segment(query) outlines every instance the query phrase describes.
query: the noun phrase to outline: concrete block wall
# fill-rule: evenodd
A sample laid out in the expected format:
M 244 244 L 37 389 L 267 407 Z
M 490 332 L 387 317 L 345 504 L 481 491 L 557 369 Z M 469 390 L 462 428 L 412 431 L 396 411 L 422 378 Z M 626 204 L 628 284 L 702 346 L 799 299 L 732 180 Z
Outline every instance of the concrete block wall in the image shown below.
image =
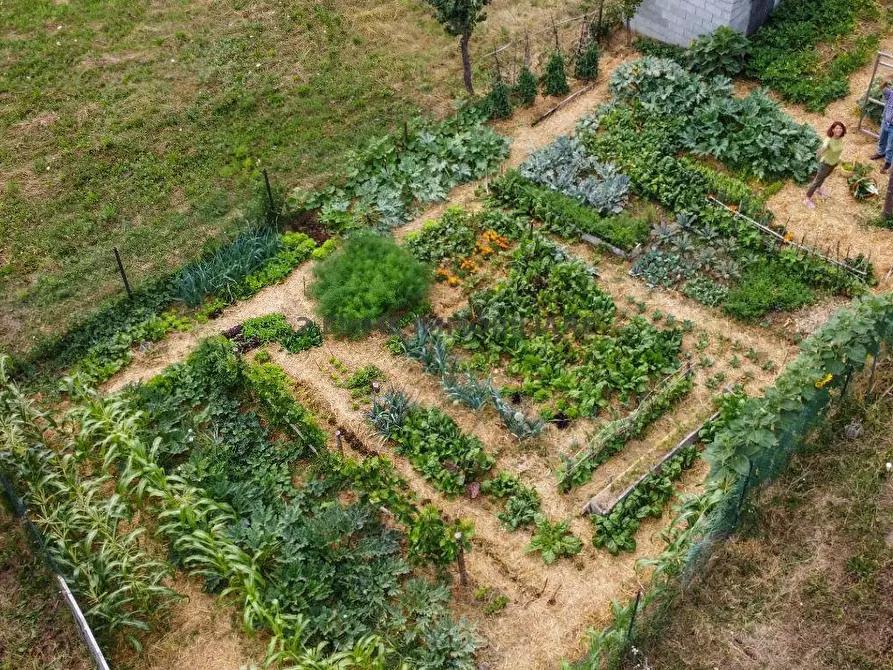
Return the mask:
M 631 23 L 632 29 L 640 34 L 672 44 L 687 46 L 699 36 L 711 32 L 721 26 L 729 26 L 744 33 L 748 30 L 753 0 L 644 0 Z

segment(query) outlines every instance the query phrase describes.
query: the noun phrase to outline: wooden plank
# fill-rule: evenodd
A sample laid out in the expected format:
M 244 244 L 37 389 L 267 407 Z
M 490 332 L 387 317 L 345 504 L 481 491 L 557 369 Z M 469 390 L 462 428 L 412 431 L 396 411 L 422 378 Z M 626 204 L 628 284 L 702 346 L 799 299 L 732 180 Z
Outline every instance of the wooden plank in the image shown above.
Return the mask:
M 716 419 L 721 414 L 717 411 L 710 417 L 687 435 L 645 472 L 623 490 L 610 506 L 606 508 L 602 507 L 598 500 L 603 494 L 610 491 L 613 482 L 608 484 L 585 504 L 581 511 L 581 515 L 590 515 L 597 514 L 605 517 L 638 486 L 644 479 L 661 468 L 665 463 L 676 455 L 683 449 L 697 442 L 698 434 L 706 424 Z M 618 478 L 623 476 L 624 472 Z
M 637 407 L 627 416 L 605 425 L 591 436 L 587 436 L 585 445 L 570 457 L 571 464 L 565 472 L 567 477 L 591 457 L 596 448 L 602 446 L 603 442 L 594 442 L 604 429 L 614 423 L 625 422 L 624 426 L 617 430 L 617 435 L 628 429 L 629 421 L 634 416 L 655 396 L 666 388 L 674 385 L 691 373 L 692 369 L 691 359 L 690 358 L 674 372 L 667 376 L 658 384 L 642 399 Z
M 582 240 L 594 246 L 598 246 L 606 248 L 614 254 L 628 260 L 632 257 L 630 252 L 629 254 L 620 248 L 616 247 L 596 236 L 586 233 L 581 235 Z

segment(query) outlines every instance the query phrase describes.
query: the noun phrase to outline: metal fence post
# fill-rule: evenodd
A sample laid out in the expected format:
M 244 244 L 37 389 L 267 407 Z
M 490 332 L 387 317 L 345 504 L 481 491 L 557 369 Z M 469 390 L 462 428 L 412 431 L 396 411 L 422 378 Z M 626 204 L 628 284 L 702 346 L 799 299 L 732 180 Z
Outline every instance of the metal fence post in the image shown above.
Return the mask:
M 636 618 L 642 593 L 640 589 L 636 595 L 631 615 L 626 637 L 627 647 L 631 646 L 633 631 L 634 633 L 634 625 Z
M 4 491 L 12 506 L 15 516 L 25 524 L 34 542 L 40 550 L 48 566 L 53 573 L 59 587 L 61 594 L 73 617 L 82 639 L 88 650 L 98 670 L 111 670 L 97 641 L 84 615 L 59 568 L 48 552 L 43 537 L 27 516 L 27 511 L 24 501 L 18 496 L 4 473 L 0 469 L 0 482 Z

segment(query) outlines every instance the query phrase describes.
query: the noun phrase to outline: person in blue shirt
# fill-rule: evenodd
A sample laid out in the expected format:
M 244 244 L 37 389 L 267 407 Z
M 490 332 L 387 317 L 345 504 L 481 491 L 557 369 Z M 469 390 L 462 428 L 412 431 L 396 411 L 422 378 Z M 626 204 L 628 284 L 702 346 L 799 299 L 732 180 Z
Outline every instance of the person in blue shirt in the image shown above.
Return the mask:
M 873 160 L 884 158 L 885 161 L 881 173 L 886 174 L 889 170 L 893 161 L 893 87 L 890 86 L 890 79 L 885 79 L 882 84 L 882 91 L 884 102 L 884 106 L 882 122 L 877 151 L 871 158 Z

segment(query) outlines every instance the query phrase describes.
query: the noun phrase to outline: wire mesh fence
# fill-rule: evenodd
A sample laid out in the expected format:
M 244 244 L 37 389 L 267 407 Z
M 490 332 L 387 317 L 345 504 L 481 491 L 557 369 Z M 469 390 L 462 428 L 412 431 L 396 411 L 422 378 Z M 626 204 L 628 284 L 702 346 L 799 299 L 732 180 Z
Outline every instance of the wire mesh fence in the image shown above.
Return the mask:
M 716 548 L 738 529 L 742 521 L 742 510 L 770 483 L 784 473 L 793 455 L 801 449 L 813 430 L 823 423 L 835 406 L 852 394 L 857 382 L 865 403 L 873 398 L 876 366 L 888 356 L 893 340 L 893 295 L 865 297 L 837 314 L 823 328 L 802 344 L 799 357 L 789 365 L 763 397 L 748 399 L 716 434 L 704 453 L 712 468 L 703 492 L 683 499 L 669 528 L 662 535 L 668 546 L 658 558 L 640 561 L 640 567 L 652 568 L 650 588 L 625 604 L 613 603 L 613 623 L 603 630 L 590 632 L 590 655 L 572 666 L 575 670 L 618 669 L 639 653 L 636 646 L 660 634 L 678 601 L 694 579 L 705 573 L 706 565 Z
M 16 517 L 20 520 L 26 531 L 30 542 L 35 550 L 39 552 L 49 570 L 53 573 L 54 579 L 58 586 L 60 594 L 72 615 L 74 623 L 98 670 L 109 670 L 110 667 L 76 599 L 70 589 L 64 575 L 48 551 L 43 536 L 28 517 L 26 503 L 16 492 L 11 482 L 0 467 L 0 483 Z

